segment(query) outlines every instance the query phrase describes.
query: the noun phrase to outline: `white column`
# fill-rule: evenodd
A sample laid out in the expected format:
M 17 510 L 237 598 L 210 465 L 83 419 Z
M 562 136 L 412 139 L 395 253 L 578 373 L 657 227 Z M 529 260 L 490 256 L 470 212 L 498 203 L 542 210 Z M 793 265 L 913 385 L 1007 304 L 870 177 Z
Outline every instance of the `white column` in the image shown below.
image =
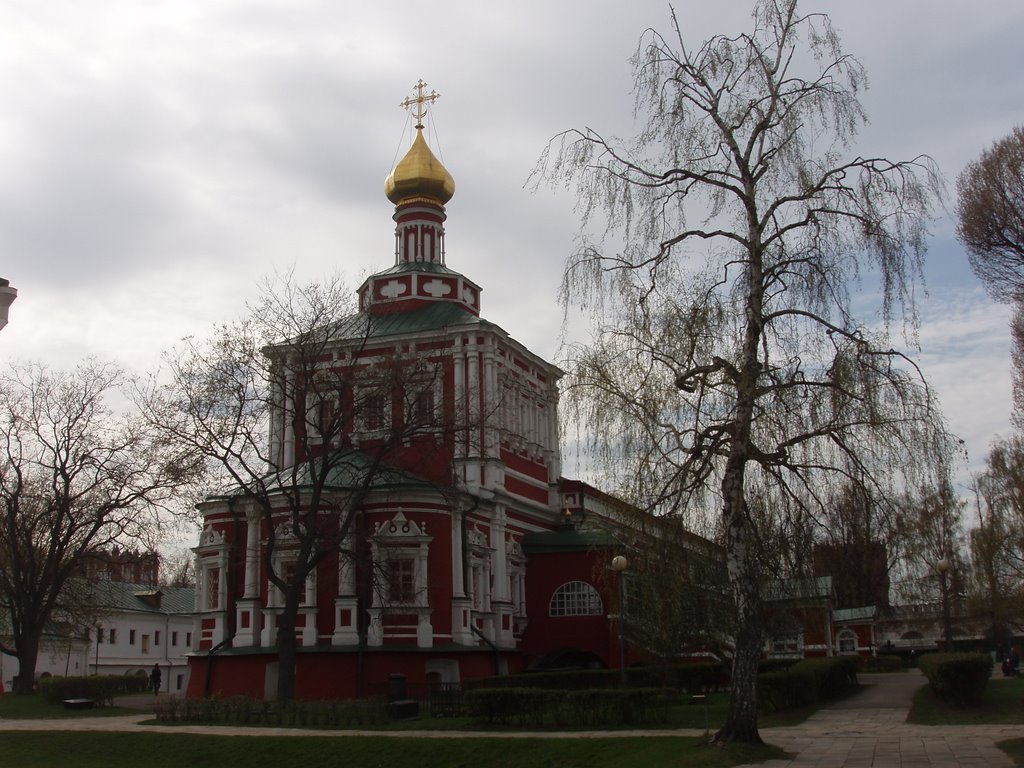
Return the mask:
M 282 418 L 284 419 L 283 430 L 283 438 L 284 442 L 283 447 L 281 468 L 291 467 L 294 463 L 295 450 L 294 417 L 296 404 L 293 397 L 289 395 L 285 395 L 285 406 L 282 410 Z
M 507 555 L 505 541 L 506 526 L 505 505 L 497 504 L 495 508 L 494 517 L 491 526 L 492 563 L 494 578 L 493 600 L 500 601 L 508 601 L 510 597 L 508 587 Z
M 463 549 L 462 522 L 465 516 L 461 510 L 453 510 L 451 517 L 452 557 L 452 583 L 453 597 L 465 597 L 465 592 L 463 561 Z
M 468 348 L 467 371 L 467 392 L 468 398 L 467 417 L 470 428 L 471 439 L 469 447 L 471 456 L 476 457 L 480 455 L 479 435 L 481 430 L 480 419 L 480 380 L 478 347 L 475 342 L 470 344 Z M 476 483 L 479 484 L 479 478 L 476 478 Z
M 258 513 L 247 515 L 246 521 L 247 525 L 245 576 L 244 598 L 257 598 L 259 594 L 259 545 L 260 517 Z
M 468 422 L 468 405 L 466 401 L 465 384 L 465 353 L 461 344 L 461 340 L 456 340 L 453 358 L 454 388 L 454 417 L 456 426 Z M 461 459 L 467 455 L 466 433 L 465 429 L 456 429 L 456 436 L 455 459 Z

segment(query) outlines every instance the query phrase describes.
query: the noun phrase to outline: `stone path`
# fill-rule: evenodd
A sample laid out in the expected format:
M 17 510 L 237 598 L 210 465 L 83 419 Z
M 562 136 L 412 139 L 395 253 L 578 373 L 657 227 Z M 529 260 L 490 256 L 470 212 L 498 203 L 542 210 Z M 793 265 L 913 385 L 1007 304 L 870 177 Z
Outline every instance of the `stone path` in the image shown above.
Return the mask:
M 909 725 L 905 722 L 914 690 L 924 684 L 924 678 L 915 670 L 906 673 L 860 676 L 866 688 L 854 697 L 822 710 L 799 726 L 761 729 L 765 741 L 780 746 L 795 757 L 761 764 L 765 768 L 1010 768 L 1015 764 L 994 745 L 999 741 L 1024 737 L 1024 725 L 962 726 L 941 727 Z M 0 720 L 0 731 L 140 731 L 202 734 L 303 737 L 313 735 L 337 737 L 362 736 L 401 738 L 413 737 L 438 739 L 471 737 L 530 738 L 616 738 L 627 736 L 701 735 L 702 731 L 604 731 L 559 733 L 539 732 L 496 733 L 429 731 L 319 731 L 282 728 L 251 728 L 227 726 L 162 726 L 141 724 L 153 715 L 143 714 L 113 717 L 88 717 L 53 720 Z M 120 703 L 145 707 L 148 697 L 134 697 L 129 701 L 118 699 Z M 1000 678 L 993 678 L 992 685 L 1000 684 Z
M 913 693 L 926 682 L 918 670 L 897 674 L 861 675 L 864 691 L 827 709 L 821 710 L 802 724 L 794 727 L 762 729 L 761 734 L 765 741 L 780 746 L 796 757 L 791 760 L 779 760 L 761 764 L 765 768 L 1008 768 L 1015 765 L 994 743 L 1024 736 L 1024 725 L 946 726 L 923 726 L 906 724 Z M 990 685 L 998 685 L 1002 680 L 994 677 Z

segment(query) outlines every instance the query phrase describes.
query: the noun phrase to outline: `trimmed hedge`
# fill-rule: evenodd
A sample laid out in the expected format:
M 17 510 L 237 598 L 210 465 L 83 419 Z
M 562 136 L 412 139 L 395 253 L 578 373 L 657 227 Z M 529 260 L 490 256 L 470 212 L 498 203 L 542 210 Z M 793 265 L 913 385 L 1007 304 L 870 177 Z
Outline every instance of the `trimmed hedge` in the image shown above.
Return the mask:
M 504 687 L 472 690 L 465 695 L 469 715 L 475 723 L 482 724 L 541 728 L 549 726 L 600 726 L 667 722 L 669 706 L 677 697 L 671 689 L 648 688 L 561 690 Z
M 808 706 L 822 700 L 832 699 L 858 686 L 857 673 L 860 662 L 857 656 L 842 656 L 805 659 L 794 664 L 787 670 L 778 669 L 758 674 L 759 705 L 763 712 L 772 712 Z
M 935 653 L 922 656 L 919 661 L 919 667 L 928 679 L 931 689 L 939 698 L 959 706 L 967 706 L 978 702 L 982 697 L 991 674 L 993 663 L 990 655 L 982 653 Z
M 864 658 L 862 669 L 866 672 L 898 672 L 903 670 L 906 666 L 904 660 L 901 656 L 894 654 L 884 654 L 876 656 Z
M 159 697 L 154 699 L 156 719 L 163 722 L 314 727 L 377 726 L 389 721 L 385 701 L 382 697 L 366 700 L 334 700 L 294 701 L 282 703 L 253 699 L 242 695 L 224 698 L 199 698 Z
M 129 675 L 123 676 L 110 675 L 106 676 L 74 677 L 46 677 L 39 680 L 39 693 L 48 704 L 58 704 L 67 699 L 80 698 L 92 699 L 99 705 L 112 705 L 114 696 L 147 692 L 149 688 L 149 678 L 144 675 Z
M 795 666 L 787 670 L 778 670 L 761 673 L 758 677 L 758 700 L 761 711 L 766 713 L 794 709 L 813 704 L 817 699 L 817 681 L 811 669 L 798 670 Z
M 526 688 L 563 691 L 621 687 L 622 674 L 620 669 L 602 669 L 598 670 L 578 670 L 551 672 L 532 672 L 462 681 L 464 690 L 507 688 Z M 634 688 L 670 688 L 691 693 L 704 693 L 722 690 L 728 684 L 729 668 L 720 662 L 703 662 L 662 667 L 631 667 L 626 670 L 626 686 Z

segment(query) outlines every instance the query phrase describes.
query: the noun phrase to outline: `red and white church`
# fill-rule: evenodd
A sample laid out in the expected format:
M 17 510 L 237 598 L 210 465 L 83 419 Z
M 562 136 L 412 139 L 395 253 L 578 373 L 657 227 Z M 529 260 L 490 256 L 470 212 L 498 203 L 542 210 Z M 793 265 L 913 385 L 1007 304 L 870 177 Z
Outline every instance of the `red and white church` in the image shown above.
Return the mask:
M 421 357 L 440 373 L 420 397 L 465 417 L 466 430 L 394 457 L 395 476 L 426 481 L 392 484 L 386 492 L 364 498 L 365 544 L 388 583 L 373 591 L 364 607 L 365 637 L 359 637 L 358 564 L 342 555 L 325 560 L 309 578 L 297 622 L 296 698 L 345 698 L 357 695 L 357 663 L 372 690 L 399 675 L 412 684 L 450 683 L 521 670 L 558 654 L 609 666 L 621 663 L 613 578 L 602 577 L 618 547 L 605 528 L 577 525 L 586 513 L 592 523 L 603 515 L 613 517 L 614 501 L 588 485 L 562 478 L 558 420 L 559 370 L 481 316 L 481 287 L 445 263 L 445 206 L 454 194 L 454 180 L 428 147 L 422 127 L 427 105 L 436 95 L 424 96 L 422 80 L 415 98 L 405 100 L 418 120 L 412 146 L 386 179 L 385 194 L 394 205 L 395 264 L 367 278 L 358 289 L 359 313 L 352 321 L 364 361 L 400 349 L 405 356 Z M 274 640 L 281 598 L 260 568 L 267 531 L 257 516 L 240 526 L 229 512 L 230 500 L 212 499 L 200 505 L 204 527 L 197 547 L 196 646 L 190 660 L 189 694 L 273 696 L 276 655 Z M 285 422 L 270 431 L 270 454 L 295 456 L 293 429 Z M 438 488 L 439 467 L 447 467 L 450 488 Z M 378 420 L 401 412 L 384 402 Z M 366 417 L 351 428 L 373 433 Z

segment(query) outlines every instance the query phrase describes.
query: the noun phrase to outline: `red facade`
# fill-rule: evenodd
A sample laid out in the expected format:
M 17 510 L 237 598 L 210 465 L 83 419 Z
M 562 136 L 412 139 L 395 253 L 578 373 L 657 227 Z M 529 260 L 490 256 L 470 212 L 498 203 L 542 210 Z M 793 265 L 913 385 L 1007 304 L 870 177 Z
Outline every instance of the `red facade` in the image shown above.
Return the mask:
M 574 649 L 612 666 L 618 663 L 617 626 L 608 620 L 616 602 L 598 565 L 611 557 L 606 543 L 564 542 L 567 532 L 558 429 L 558 369 L 480 317 L 480 287 L 444 264 L 444 207 L 454 190 L 454 181 L 430 153 L 418 128 L 415 143 L 388 180 L 387 192 L 395 207 L 396 265 L 367 279 L 359 289 L 360 313 L 349 320 L 353 333 L 318 352 L 317 373 L 296 374 L 282 392 L 271 423 L 267 455 L 283 467 L 317 464 L 342 453 L 366 464 L 387 465 L 357 496 L 359 524 L 338 533 L 338 544 L 305 579 L 296 621 L 295 695 L 301 698 L 338 698 L 379 691 L 397 674 L 408 684 L 446 683 L 520 670 L 560 649 Z M 278 661 L 275 637 L 284 604 L 266 569 L 294 584 L 288 574 L 299 548 L 285 512 L 268 516 L 240 493 L 203 502 L 204 529 L 197 547 L 197 652 L 192 656 L 189 695 L 273 695 Z M 341 527 L 353 495 L 341 479 L 331 484 L 324 510 L 347 510 L 334 521 L 326 511 L 317 525 Z M 434 421 L 412 435 L 388 445 L 382 436 L 426 415 Z M 365 382 L 394 371 L 393 385 L 370 390 Z M 312 393 L 315 382 L 332 377 L 339 385 Z M 581 485 L 576 483 L 571 494 L 578 501 Z

